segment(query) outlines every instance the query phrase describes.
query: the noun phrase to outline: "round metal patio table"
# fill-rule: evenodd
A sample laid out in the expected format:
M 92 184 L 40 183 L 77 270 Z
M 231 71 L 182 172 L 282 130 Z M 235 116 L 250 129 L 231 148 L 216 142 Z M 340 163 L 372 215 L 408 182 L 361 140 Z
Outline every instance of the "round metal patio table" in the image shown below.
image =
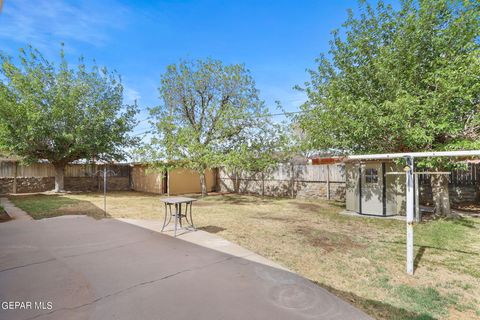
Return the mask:
M 174 217 L 175 228 L 174 229 L 174 236 L 176 236 L 179 224 L 180 226 L 180 230 L 184 229 L 182 225 L 182 218 L 184 218 L 188 224 L 187 230 L 191 229 L 196 230 L 196 229 L 193 223 L 192 210 L 192 205 L 194 201 L 197 201 L 197 199 L 185 197 L 169 197 L 167 198 L 159 199 L 164 203 L 165 207 L 165 211 L 164 222 L 161 231 L 163 232 L 166 226 L 170 224 L 172 217 Z M 184 213 L 182 213 L 182 204 L 185 204 L 185 209 Z M 172 206 L 175 208 L 172 214 Z M 166 220 L 168 216 L 168 221 Z

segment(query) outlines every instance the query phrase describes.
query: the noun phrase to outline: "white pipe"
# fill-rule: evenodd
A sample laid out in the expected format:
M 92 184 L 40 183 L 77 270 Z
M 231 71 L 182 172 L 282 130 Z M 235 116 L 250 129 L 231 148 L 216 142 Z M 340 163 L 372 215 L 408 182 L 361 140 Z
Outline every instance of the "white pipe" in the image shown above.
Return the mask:
M 414 249 L 413 245 L 414 239 L 413 231 L 414 215 L 414 192 L 413 188 L 414 180 L 413 182 L 414 177 L 413 173 L 414 169 L 414 161 L 412 157 L 407 157 L 407 164 L 409 169 L 406 173 L 406 226 L 407 236 L 406 243 L 407 241 L 406 256 L 406 270 L 408 274 L 413 275 L 414 271 Z
M 471 150 L 467 151 L 448 151 L 426 152 L 422 152 L 400 153 L 378 154 L 360 155 L 351 155 L 346 158 L 349 160 L 353 160 L 384 159 L 388 159 L 408 157 L 418 158 L 419 157 L 452 157 L 475 156 L 480 156 L 480 150 Z
M 413 174 L 418 175 L 422 175 L 426 174 L 431 175 L 449 175 L 452 173 L 450 172 L 438 172 L 434 171 L 430 172 L 424 171 L 426 172 L 421 171 L 419 172 L 413 172 Z M 405 174 L 404 170 L 403 172 L 399 171 L 401 172 L 387 172 L 386 175 L 401 175 Z

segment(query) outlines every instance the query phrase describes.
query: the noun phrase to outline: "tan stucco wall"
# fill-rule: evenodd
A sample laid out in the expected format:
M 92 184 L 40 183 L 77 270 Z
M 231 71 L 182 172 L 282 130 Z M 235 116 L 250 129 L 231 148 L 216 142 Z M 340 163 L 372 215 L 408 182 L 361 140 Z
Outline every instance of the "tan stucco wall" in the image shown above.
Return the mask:
M 169 182 L 170 194 L 177 194 L 200 193 L 201 191 L 199 174 L 195 171 L 187 169 L 174 169 L 169 172 Z M 215 185 L 216 179 L 214 170 L 207 170 L 206 175 L 207 191 L 210 192 L 215 189 Z
M 133 190 L 137 191 L 155 193 L 159 194 L 163 193 L 162 186 L 162 173 L 160 172 L 154 171 L 154 169 L 148 169 L 146 166 L 136 165 L 132 168 L 131 176 L 132 180 L 132 186 Z

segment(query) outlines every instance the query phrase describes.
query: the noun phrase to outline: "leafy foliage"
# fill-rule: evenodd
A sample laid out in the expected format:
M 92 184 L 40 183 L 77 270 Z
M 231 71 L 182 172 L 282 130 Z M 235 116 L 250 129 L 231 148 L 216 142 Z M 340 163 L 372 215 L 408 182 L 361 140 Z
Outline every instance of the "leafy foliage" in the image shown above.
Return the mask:
M 396 10 L 380 1 L 375 8 L 360 1 L 361 16 L 355 18 L 351 11 L 341 31 L 334 31 L 328 57 L 322 54 L 317 60 L 319 69 L 310 71 L 311 81 L 303 88 L 308 96 L 308 102 L 302 107 L 307 113 L 297 118 L 302 128 L 308 134 L 309 147 L 321 149 L 338 148 L 346 152 L 396 152 L 434 150 L 479 149 L 480 145 L 480 53 L 478 40 L 480 35 L 480 5 L 477 1 L 422 0 L 418 1 L 402 1 L 400 10 Z
M 268 110 L 260 99 L 253 79 L 244 65 L 224 65 L 218 60 L 207 59 L 195 61 L 182 61 L 177 65 L 170 65 L 162 76 L 159 91 L 163 104 L 150 110 L 154 119 L 152 123 L 156 134 L 152 141 L 152 145 L 143 150 L 143 154 L 148 160 L 166 160 L 164 166 L 181 166 L 203 173 L 206 168 L 224 165 L 254 170 L 267 166 L 274 162 L 274 157 L 278 155 L 285 140 L 280 126 L 271 122 L 268 117 Z
M 1 80 L 0 85 L 0 148 L 22 157 L 27 161 L 46 159 L 55 165 L 61 166 L 78 159 L 90 159 L 119 160 L 124 157 L 124 147 L 136 142 L 129 134 L 135 123 L 134 117 L 137 111 L 136 105 L 123 106 L 123 87 L 119 76 L 95 65 L 89 71 L 82 58 L 74 70 L 69 67 L 62 48 L 59 66 L 47 60 L 36 50 L 30 47 L 26 50 L 21 48 L 17 63 L 5 54 L 0 55 L 1 64 L 0 69 Z

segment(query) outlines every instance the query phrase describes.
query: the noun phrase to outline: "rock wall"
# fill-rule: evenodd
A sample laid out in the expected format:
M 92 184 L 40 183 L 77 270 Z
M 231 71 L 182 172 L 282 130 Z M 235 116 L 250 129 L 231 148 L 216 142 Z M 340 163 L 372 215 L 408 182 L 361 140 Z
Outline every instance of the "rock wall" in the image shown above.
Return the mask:
M 112 176 L 114 177 L 109 177 L 107 183 L 107 190 L 112 191 L 128 191 L 132 189 L 131 186 L 131 181 L 130 177 L 122 177 Z M 103 180 L 99 180 L 99 189 L 103 191 Z
M 480 185 L 470 184 L 472 185 L 449 185 L 449 194 L 451 202 L 455 203 L 470 202 L 480 202 Z M 420 184 L 420 203 L 425 204 L 429 203 L 430 205 L 433 201 L 433 198 L 431 186 L 428 184 Z
M 14 178 L 0 178 L 0 194 L 4 194 L 13 192 L 13 184 Z
M 327 189 L 329 189 L 330 194 L 330 199 L 340 201 L 345 201 L 345 196 L 346 186 L 344 182 L 329 182 L 329 188 L 327 188 L 327 182 L 298 181 L 284 180 L 264 180 L 264 181 L 256 179 L 233 179 L 224 177 L 219 179 L 220 192 L 237 192 L 245 194 L 250 194 L 280 197 L 292 197 L 302 199 L 328 199 L 328 194 Z M 236 180 L 238 184 L 236 189 L 235 186 Z
M 29 193 L 50 191 L 54 189 L 55 181 L 54 177 L 20 177 L 16 179 L 16 193 Z M 64 182 L 65 190 L 70 191 L 103 191 L 103 179 L 96 177 L 65 177 Z M 111 191 L 124 191 L 131 190 L 130 185 L 130 177 L 108 177 L 107 189 Z M 13 193 L 14 191 L 14 178 L 0 178 L 0 194 Z
M 27 193 L 42 192 L 46 191 L 53 190 L 55 185 L 54 181 L 54 177 L 24 177 L 16 179 L 17 187 L 16 193 Z
M 325 182 L 297 182 L 296 189 L 296 198 L 313 199 L 328 199 L 329 196 L 331 200 L 345 201 L 346 188 L 346 184 L 343 182 L 331 182 L 328 184 Z

